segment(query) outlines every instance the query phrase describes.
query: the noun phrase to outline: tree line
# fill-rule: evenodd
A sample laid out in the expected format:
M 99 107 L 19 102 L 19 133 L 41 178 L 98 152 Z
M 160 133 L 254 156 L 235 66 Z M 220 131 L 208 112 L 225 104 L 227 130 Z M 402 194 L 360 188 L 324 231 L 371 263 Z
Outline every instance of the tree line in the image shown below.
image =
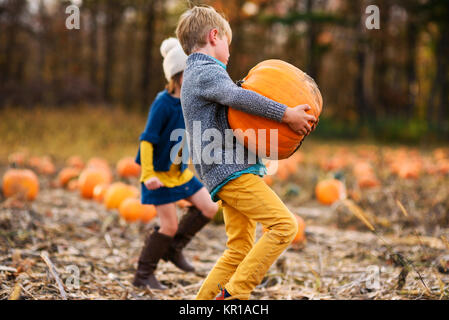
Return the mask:
M 322 92 L 326 109 L 326 117 L 340 122 L 360 125 L 377 122 L 385 125 L 390 121 L 408 121 L 421 127 L 438 129 L 447 134 L 449 129 L 449 2 L 444 0 L 223 0 L 186 1 L 180 0 L 77 0 L 81 12 L 79 30 L 68 30 L 65 25 L 67 17 L 64 9 L 73 2 L 61 0 L 0 0 L 0 106 L 45 106 L 60 107 L 80 104 L 118 106 L 128 109 L 146 111 L 156 93 L 165 86 L 159 50 L 161 40 L 173 35 L 179 15 L 191 5 L 200 4 L 212 5 L 228 17 L 233 31 L 229 72 L 234 81 L 243 78 L 252 66 L 263 60 L 271 58 L 283 59 L 299 67 L 316 80 Z M 370 30 L 365 27 L 366 7 L 372 3 L 379 8 L 380 30 Z

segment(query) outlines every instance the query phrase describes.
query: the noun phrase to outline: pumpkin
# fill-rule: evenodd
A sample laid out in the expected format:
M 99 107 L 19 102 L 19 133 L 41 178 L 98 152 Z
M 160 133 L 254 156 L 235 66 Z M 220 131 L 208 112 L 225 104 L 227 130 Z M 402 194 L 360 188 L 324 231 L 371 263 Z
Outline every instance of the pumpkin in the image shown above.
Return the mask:
M 191 202 L 184 199 L 182 199 L 178 201 L 177 200 L 176 205 L 180 208 L 186 208 L 191 207 L 194 205 Z
M 127 157 L 122 159 L 117 163 L 116 168 L 117 172 L 120 177 L 139 177 L 140 175 L 140 166 L 135 162 L 134 158 L 130 157 Z
M 305 228 L 306 226 L 304 220 L 300 217 L 298 215 L 294 214 L 295 217 L 297 221 L 298 227 L 298 231 L 295 237 L 292 242 L 292 244 L 297 244 L 304 243 L 306 240 Z M 268 232 L 268 229 L 264 228 L 262 229 L 264 233 Z
M 27 153 L 25 152 L 16 152 L 9 155 L 8 158 L 9 163 L 16 166 L 24 166 L 26 161 Z
M 322 110 L 322 99 L 321 94 L 314 80 L 306 74 L 294 66 L 286 62 L 279 60 L 267 60 L 256 65 L 243 80 L 242 87 L 245 89 L 254 91 L 268 98 L 291 107 L 295 107 L 299 105 L 307 104 L 312 108 L 307 112 L 318 118 Z M 296 151 L 304 137 L 296 133 L 286 124 L 270 120 L 262 117 L 256 116 L 231 108 L 228 108 L 228 118 L 230 126 L 234 131 L 234 134 L 239 142 L 245 145 L 248 149 L 262 157 L 282 159 L 288 158 Z M 278 130 L 278 139 L 277 148 L 272 147 L 277 154 L 271 154 L 270 129 Z M 265 145 L 259 141 L 259 129 L 266 129 Z M 255 132 L 254 136 L 249 135 L 245 138 L 244 132 L 249 129 L 253 129 Z
M 58 177 L 58 181 L 60 186 L 62 187 L 66 187 L 68 183 L 72 180 L 77 178 L 78 177 L 80 173 L 80 169 L 72 167 L 66 167 L 68 168 L 64 168 L 59 172 Z
M 141 204 L 140 200 L 135 198 L 127 198 L 120 204 L 119 211 L 120 215 L 125 221 L 130 222 L 135 222 L 139 220 L 145 223 L 150 222 L 156 215 L 156 208 L 152 205 L 147 205 Z
M 56 171 L 55 165 L 53 164 L 52 160 L 48 157 L 43 157 L 38 168 L 39 173 L 46 175 L 53 175 Z
M 39 182 L 37 177 L 35 173 L 28 169 L 10 169 L 3 175 L 3 181 L 2 186 L 5 197 L 20 196 L 25 198 L 30 201 L 32 201 L 37 197 L 39 190 Z
M 153 220 L 156 217 L 157 213 L 156 209 L 154 205 L 150 205 L 142 204 L 141 205 L 143 208 L 143 213 L 141 217 L 141 221 L 146 224 Z M 139 199 L 138 201 L 140 201 Z
M 333 203 L 346 197 L 346 189 L 344 184 L 340 180 L 332 179 L 327 179 L 329 180 L 324 180 L 318 183 L 315 189 L 315 193 L 317 200 L 321 203 L 325 205 L 332 205 Z
M 104 196 L 104 204 L 107 209 L 118 209 L 123 201 L 128 198 L 134 198 L 138 196 L 139 192 L 137 188 L 133 186 L 124 183 L 118 182 L 112 184 L 107 190 Z
M 107 161 L 105 159 L 98 157 L 94 157 L 90 159 L 89 159 L 87 163 L 86 167 L 91 168 L 108 168 L 109 170 L 109 165 Z
M 295 237 L 292 242 L 292 244 L 296 244 L 303 243 L 306 241 L 306 237 L 305 230 L 306 225 L 303 219 L 299 216 L 295 214 L 296 215 L 294 215 L 297 221 L 298 225 L 298 231 Z
M 79 189 L 83 198 L 89 199 L 93 197 L 93 191 L 95 187 L 100 184 L 108 183 L 110 182 L 110 178 L 107 173 L 102 169 L 93 168 L 89 168 L 82 171 L 79 177 L 78 184 Z
M 373 174 L 368 174 L 361 176 L 357 177 L 357 183 L 359 187 L 360 188 L 364 189 L 365 188 L 371 188 L 376 187 L 380 185 L 380 183 L 376 176 Z
M 67 188 L 67 190 L 71 191 L 75 191 L 79 189 L 79 186 L 78 179 L 74 179 L 69 181 L 66 188 Z
M 104 196 L 109 186 L 109 184 L 107 183 L 104 183 L 96 185 L 93 191 L 93 199 L 98 202 L 101 203 L 103 202 L 104 198 Z
M 67 159 L 66 164 L 68 167 L 72 167 L 80 169 L 83 169 L 85 165 L 81 157 L 79 156 L 72 156 Z
M 273 184 L 273 177 L 271 175 L 267 175 L 263 177 L 263 179 L 268 186 L 272 186 Z

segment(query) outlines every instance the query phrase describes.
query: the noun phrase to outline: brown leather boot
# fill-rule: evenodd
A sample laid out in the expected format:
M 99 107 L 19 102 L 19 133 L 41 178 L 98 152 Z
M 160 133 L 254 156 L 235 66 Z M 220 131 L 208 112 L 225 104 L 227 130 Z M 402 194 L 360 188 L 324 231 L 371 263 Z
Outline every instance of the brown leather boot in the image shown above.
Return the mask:
M 176 266 L 180 269 L 186 272 L 192 272 L 196 269 L 187 261 L 182 252 L 182 251 L 187 245 L 198 231 L 200 231 L 211 219 L 206 217 L 195 207 L 190 207 L 179 223 L 178 229 L 171 246 L 163 257 L 164 261 L 170 261 Z
M 168 288 L 161 284 L 154 275 L 158 262 L 165 253 L 166 253 L 173 241 L 173 237 L 168 236 L 158 232 L 158 228 L 154 228 L 156 229 L 148 235 L 138 261 L 138 266 L 133 283 L 137 287 L 146 288 L 148 285 L 151 289 L 164 290 Z

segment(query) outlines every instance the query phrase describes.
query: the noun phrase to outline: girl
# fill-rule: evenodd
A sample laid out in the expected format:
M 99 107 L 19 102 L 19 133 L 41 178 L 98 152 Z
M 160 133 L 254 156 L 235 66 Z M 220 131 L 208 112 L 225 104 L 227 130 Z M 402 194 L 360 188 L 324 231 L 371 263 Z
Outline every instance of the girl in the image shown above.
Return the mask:
M 180 93 L 187 57 L 176 38 L 168 38 L 161 44 L 161 53 L 164 58 L 163 65 L 165 76 L 168 82 L 166 89 L 158 94 L 151 107 L 146 127 L 140 138 L 140 146 L 136 161 L 141 165 L 142 171 L 141 176 L 142 204 L 155 204 L 161 226 L 156 228 L 147 236 L 138 262 L 138 266 L 133 283 L 135 286 L 142 287 L 148 286 L 153 289 L 167 289 L 154 277 L 154 272 L 160 259 L 174 263 L 177 267 L 187 272 L 195 269 L 184 257 L 182 251 L 196 233 L 204 227 L 213 217 L 218 209 L 217 204 L 213 202 L 207 190 L 187 167 L 187 159 L 183 156 L 180 164 L 174 164 L 180 161 L 172 161 L 171 155 L 175 150 L 179 160 L 183 148 L 176 150 L 177 146 L 183 145 L 182 141 L 171 141 L 170 136 L 174 129 L 185 129 L 184 121 L 180 99 Z M 178 224 L 175 202 L 182 199 L 188 199 L 193 205 L 182 218 Z

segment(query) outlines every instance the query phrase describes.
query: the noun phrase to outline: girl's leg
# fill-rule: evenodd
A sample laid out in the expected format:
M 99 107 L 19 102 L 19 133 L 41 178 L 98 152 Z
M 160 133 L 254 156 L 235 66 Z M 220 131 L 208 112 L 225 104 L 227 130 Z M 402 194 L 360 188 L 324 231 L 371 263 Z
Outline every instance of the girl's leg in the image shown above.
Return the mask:
M 206 188 L 203 187 L 193 195 L 186 199 L 188 200 L 199 210 L 200 210 L 203 215 L 208 218 L 211 219 L 214 217 L 218 210 L 218 204 L 212 201 L 211 197 L 209 193 Z
M 138 265 L 133 284 L 139 287 L 148 287 L 161 290 L 166 289 L 155 277 L 154 272 L 156 269 L 159 261 L 168 251 L 173 242 L 173 236 L 176 232 L 177 228 L 177 222 L 176 209 L 173 203 L 166 205 L 156 206 L 157 212 L 160 218 L 161 226 L 160 230 L 156 229 L 148 234 L 145 240 L 144 246 L 139 257 Z
M 179 223 L 178 229 L 172 245 L 164 258 L 164 260 L 173 262 L 180 269 L 187 272 L 191 272 L 195 270 L 193 266 L 187 261 L 182 252 L 182 251 L 196 234 L 198 232 L 211 220 L 218 210 L 218 205 L 212 201 L 210 195 L 207 190 L 203 187 L 193 195 L 187 198 L 194 206 L 189 208 L 187 213 L 184 215 Z
M 161 226 L 158 232 L 171 237 L 174 237 L 177 231 L 178 227 L 178 220 L 176 212 L 176 207 L 174 203 L 160 205 L 154 206 L 156 207 L 156 211 L 159 217 Z

